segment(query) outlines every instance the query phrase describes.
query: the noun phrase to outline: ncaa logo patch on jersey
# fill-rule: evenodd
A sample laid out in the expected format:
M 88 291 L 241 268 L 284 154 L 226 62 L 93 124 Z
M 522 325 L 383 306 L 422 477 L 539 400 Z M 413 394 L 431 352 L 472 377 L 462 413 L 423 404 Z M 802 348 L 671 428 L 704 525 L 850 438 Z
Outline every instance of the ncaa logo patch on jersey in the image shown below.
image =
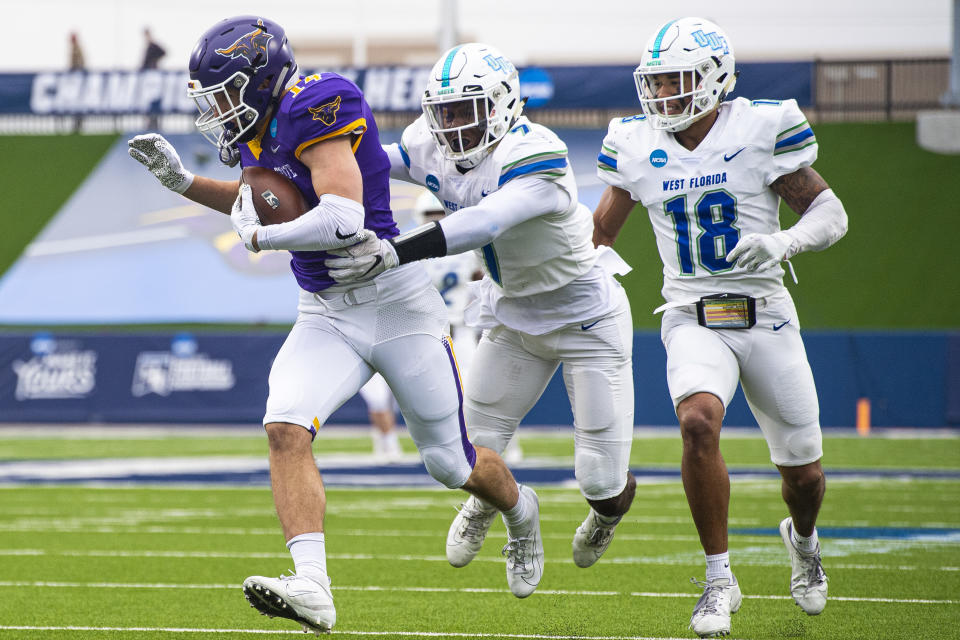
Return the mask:
M 425 184 L 430 191 L 435 192 L 439 192 L 440 184 L 438 178 L 432 174 L 428 174 L 425 179 Z
M 649 158 L 650 164 L 656 168 L 661 168 L 667 165 L 668 159 L 667 153 L 661 149 L 656 149 L 650 154 Z

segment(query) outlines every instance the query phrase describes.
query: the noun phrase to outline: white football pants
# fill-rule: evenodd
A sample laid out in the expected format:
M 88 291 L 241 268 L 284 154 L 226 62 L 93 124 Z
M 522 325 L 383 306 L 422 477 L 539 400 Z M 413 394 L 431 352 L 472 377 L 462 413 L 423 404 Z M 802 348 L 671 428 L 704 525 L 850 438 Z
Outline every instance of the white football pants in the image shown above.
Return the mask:
M 411 435 L 431 476 L 449 488 L 458 488 L 468 480 L 475 462 L 475 451 L 466 434 L 460 397 L 462 393 L 453 354 L 445 334 L 447 322 L 445 305 L 421 265 L 415 263 L 384 272 L 373 281 L 345 291 L 313 294 L 301 291 L 298 318 L 275 360 L 269 376 L 269 392 L 264 424 L 279 422 L 300 425 L 315 434 L 335 410 L 359 391 L 376 370 L 381 373 L 394 393 Z
M 616 311 L 604 317 L 569 325 L 538 337 L 501 326 L 486 331 L 476 351 L 466 384 L 465 415 L 473 443 L 502 452 L 525 416 L 539 399 L 560 363 L 574 418 L 575 472 L 582 494 L 590 500 L 601 500 L 617 496 L 625 489 L 633 433 L 634 395 L 632 368 L 633 327 L 629 305 L 621 287 L 615 289 L 620 298 Z
M 801 466 L 818 460 L 823 455 L 817 393 L 801 336 L 799 322 L 792 298 L 787 289 L 758 303 L 756 326 L 748 330 L 716 330 L 699 326 L 694 306 L 672 308 L 663 313 L 661 336 L 667 352 L 667 382 L 675 407 L 684 399 L 698 392 L 713 393 L 727 408 L 740 381 L 749 406 L 767 442 L 772 462 L 782 466 Z

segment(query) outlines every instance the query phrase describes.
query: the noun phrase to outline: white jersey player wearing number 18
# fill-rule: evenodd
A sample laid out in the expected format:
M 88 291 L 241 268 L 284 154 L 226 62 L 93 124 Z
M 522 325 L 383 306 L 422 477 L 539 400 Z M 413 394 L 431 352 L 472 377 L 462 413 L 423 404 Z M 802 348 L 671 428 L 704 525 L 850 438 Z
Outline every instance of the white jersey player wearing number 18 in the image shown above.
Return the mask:
M 347 258 L 327 261 L 334 278 L 362 277 L 407 262 L 476 250 L 486 275 L 474 288 L 478 299 L 467 311 L 467 324 L 485 329 L 465 384 L 465 420 L 472 440 L 502 453 L 523 418 L 537 402 L 560 363 L 574 415 L 575 473 L 583 496 L 592 508 L 573 536 L 573 558 L 579 567 L 591 566 L 607 548 L 616 526 L 632 502 L 636 483 L 628 469 L 633 427 L 632 319 L 624 290 L 612 275 L 629 269 L 611 249 L 597 250 L 591 243 L 592 225 L 590 211 L 578 202 L 576 182 L 567 160 L 567 146 L 550 130 L 523 117 L 518 74 L 512 63 L 487 44 L 471 43 L 451 48 L 434 66 L 422 101 L 423 115 L 404 130 L 400 144 L 385 147 L 391 160 L 391 176 L 424 185 L 438 196 L 448 215 L 441 220 L 418 228 L 391 241 L 372 240 L 367 245 L 338 252 Z M 465 566 L 479 551 L 495 513 L 487 504 L 470 497 L 450 527 L 447 539 L 447 558 L 455 566 Z M 508 573 L 516 554 L 508 544 Z
M 730 634 L 730 617 L 742 603 L 740 585 L 732 571 L 726 538 L 730 482 L 718 445 L 724 412 L 739 382 L 782 477 L 782 493 L 790 514 L 779 526 L 792 566 L 791 595 L 808 615 L 820 614 L 826 604 L 827 586 L 815 525 L 825 488 L 817 394 L 799 330 L 799 322 L 779 264 L 804 250 L 824 250 L 845 234 L 848 218 L 838 198 L 812 166 L 819 148 L 812 130 L 794 100 L 723 100 L 732 89 L 737 75 L 732 47 L 720 27 L 697 17 L 666 22 L 648 41 L 634 77 L 644 114 L 612 121 L 598 157 L 598 175 L 608 185 L 594 214 L 596 244 L 612 244 L 637 201 L 646 207 L 664 267 L 662 337 L 667 353 L 667 379 L 683 437 L 682 478 L 687 500 L 705 552 L 706 578 L 689 624 L 703 638 Z M 781 197 L 801 218 L 792 228 L 780 230 L 778 210 Z

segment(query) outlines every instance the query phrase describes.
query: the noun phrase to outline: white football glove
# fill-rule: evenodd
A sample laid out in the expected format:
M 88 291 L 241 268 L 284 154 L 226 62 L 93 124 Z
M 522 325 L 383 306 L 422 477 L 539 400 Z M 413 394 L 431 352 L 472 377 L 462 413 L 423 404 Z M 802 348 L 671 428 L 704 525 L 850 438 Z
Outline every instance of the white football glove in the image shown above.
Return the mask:
M 157 177 L 163 186 L 181 194 L 188 189 L 194 179 L 194 175 L 184 167 L 174 147 L 161 135 L 153 133 L 136 136 L 128 141 L 128 152 L 130 156 L 142 164 Z
M 339 284 L 347 284 L 369 280 L 386 270 L 397 267 L 399 262 L 394 246 L 387 240 L 379 239 L 373 231 L 363 229 L 362 234 L 363 240 L 353 245 L 329 252 L 340 257 L 326 260 L 325 264 L 328 268 L 331 277 Z
M 726 256 L 727 262 L 735 262 L 737 267 L 743 268 L 749 271 L 760 271 L 770 268 L 795 255 L 796 251 L 792 250 L 793 238 L 788 234 L 782 231 L 772 234 L 749 233 L 742 237 L 733 249 Z
M 232 225 L 247 249 L 255 253 L 260 250 L 253 245 L 253 237 L 257 230 L 261 228 L 258 216 L 253 203 L 251 187 L 247 184 L 242 182 L 239 189 L 239 194 L 233 205 L 230 216 Z

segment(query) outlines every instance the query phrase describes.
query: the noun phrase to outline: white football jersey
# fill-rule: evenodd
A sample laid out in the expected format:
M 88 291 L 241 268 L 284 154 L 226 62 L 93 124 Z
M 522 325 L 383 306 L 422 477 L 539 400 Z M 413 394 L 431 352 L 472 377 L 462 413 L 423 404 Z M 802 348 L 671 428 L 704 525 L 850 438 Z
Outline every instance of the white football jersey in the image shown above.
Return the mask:
M 778 265 L 760 272 L 749 272 L 726 261 L 725 257 L 743 235 L 750 233 L 772 234 L 780 230 L 778 211 L 780 198 L 769 186 L 779 177 L 813 164 L 819 149 L 813 131 L 794 100 L 781 101 L 736 99 L 722 104 L 716 122 L 700 145 L 691 152 L 679 144 L 671 133 L 650 127 L 643 115 L 613 119 L 598 158 L 598 175 L 603 182 L 624 190 L 647 208 L 664 268 L 663 298 L 668 302 L 691 302 L 705 295 L 728 292 L 764 297 L 782 290 L 783 269 Z
M 554 181 L 569 193 L 571 203 L 567 210 L 533 218 L 505 231 L 493 242 L 477 250 L 485 272 L 497 286 L 499 295 L 510 298 L 528 296 L 556 290 L 586 274 L 596 262 L 597 253 L 592 243 L 592 216 L 588 208 L 578 203 L 574 176 L 567 160 L 567 147 L 552 131 L 523 117 L 518 118 L 513 127 L 479 165 L 462 174 L 452 161 L 444 158 L 427 126 L 426 117 L 422 116 L 404 130 L 400 144 L 401 154 L 413 180 L 424 185 L 436 195 L 448 213 L 478 204 L 483 198 L 514 178 L 531 176 Z

